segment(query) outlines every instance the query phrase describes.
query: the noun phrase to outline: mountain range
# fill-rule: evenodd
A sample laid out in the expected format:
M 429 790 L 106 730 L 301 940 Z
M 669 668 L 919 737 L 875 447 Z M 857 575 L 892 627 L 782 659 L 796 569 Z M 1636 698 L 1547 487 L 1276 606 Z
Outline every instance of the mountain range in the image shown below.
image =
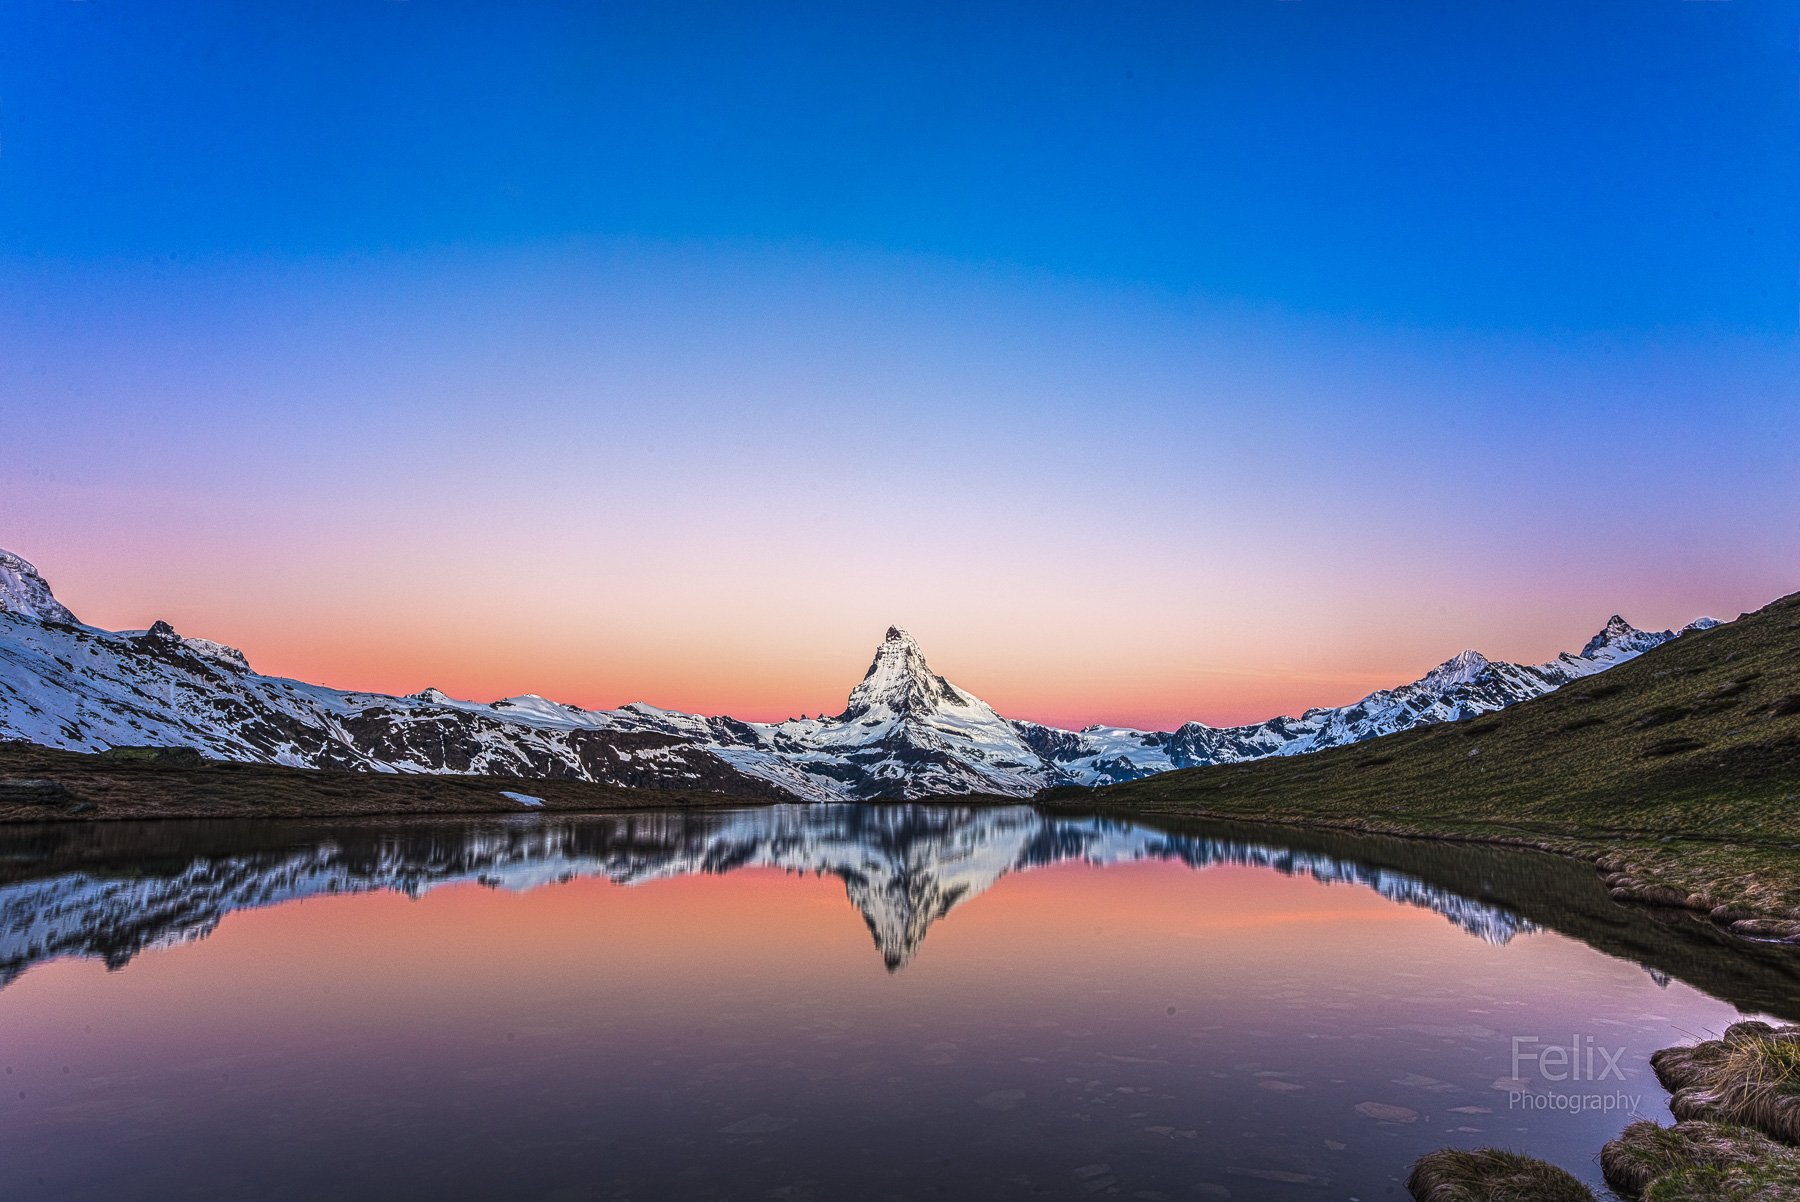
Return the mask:
M 636 702 L 608 711 L 584 709 L 528 695 L 487 702 L 457 700 L 431 688 L 408 697 L 344 690 L 258 674 L 236 648 L 181 634 L 161 620 L 142 630 L 107 631 L 80 623 L 29 561 L 0 550 L 0 737 L 90 753 L 118 746 L 192 747 L 211 758 L 321 768 L 590 780 L 614 785 L 712 790 L 740 796 L 826 802 L 978 794 L 1025 798 L 1051 786 L 1116 784 L 1176 769 L 1305 753 L 1495 711 L 1615 666 L 1689 631 L 1719 624 L 1705 617 L 1678 631 L 1643 632 L 1616 615 L 1579 651 L 1533 666 L 1491 660 L 1464 650 L 1410 684 L 1378 691 L 1351 705 L 1228 728 L 1190 722 L 1171 732 L 1099 725 L 1072 731 L 1006 717 L 932 670 L 915 639 L 890 627 L 840 715 L 769 723 L 693 715 Z
M 1313 852 L 1233 839 L 1170 834 L 1116 820 L 1052 816 L 1024 806 L 780 805 L 728 813 L 558 817 L 551 820 L 346 830 L 304 845 L 185 857 L 159 873 L 134 860 L 126 873 L 81 869 L 0 882 L 0 986 L 38 962 L 67 955 L 100 957 L 117 969 L 142 950 L 203 938 L 229 913 L 318 895 L 393 890 L 416 897 L 441 885 L 473 882 L 520 892 L 577 877 L 600 877 L 622 885 L 754 867 L 837 877 L 862 918 L 888 971 L 897 971 L 913 958 L 932 924 L 1008 875 L 1075 860 L 1096 866 L 1143 861 L 1175 861 L 1197 869 L 1225 863 L 1371 888 L 1393 902 L 1431 909 L 1474 937 L 1498 945 L 1538 928 L 1501 907 L 1461 896 L 1407 874 Z

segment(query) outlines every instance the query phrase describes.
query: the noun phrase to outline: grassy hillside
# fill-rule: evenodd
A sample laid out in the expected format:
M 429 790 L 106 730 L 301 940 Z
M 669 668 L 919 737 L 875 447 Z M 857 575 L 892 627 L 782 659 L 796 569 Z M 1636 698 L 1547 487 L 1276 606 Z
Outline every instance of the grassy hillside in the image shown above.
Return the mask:
M 1499 713 L 1404 733 L 1319 754 L 1181 771 L 1092 791 L 1052 790 L 1043 801 L 1141 813 L 1300 822 L 1406 834 L 1506 840 L 1583 854 L 1599 862 L 1624 896 L 1708 911 L 1743 934 L 1800 935 L 1800 927 L 1751 925 L 1754 913 L 1800 920 L 1800 625 L 1800 593 L 1721 627 L 1684 636 L 1618 668 Z

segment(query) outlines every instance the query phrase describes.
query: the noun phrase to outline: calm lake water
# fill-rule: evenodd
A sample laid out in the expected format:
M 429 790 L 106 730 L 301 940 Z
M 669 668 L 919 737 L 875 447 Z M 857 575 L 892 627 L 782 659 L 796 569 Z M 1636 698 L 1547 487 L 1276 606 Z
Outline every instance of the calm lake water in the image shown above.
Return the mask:
M 1609 902 L 1591 870 L 1544 856 L 1247 828 L 1160 829 L 1018 808 L 782 807 L 750 811 L 303 826 L 271 823 L 73 826 L 0 832 L 0 1167 L 8 1199 L 679 1198 L 1398 1198 L 1411 1160 L 1438 1145 L 1508 1146 L 1550 1159 L 1597 1184 L 1596 1153 L 1635 1113 L 1668 1121 L 1649 1052 L 1800 1001 L 1792 956 L 1730 949 L 1696 922 L 1659 923 Z M 1526 1052 L 1573 1041 L 1600 1080 L 1559 1080 L 1556 1060 L 1514 1062 L 1515 1038 Z M 1576 1096 L 1616 1108 L 1574 1113 Z

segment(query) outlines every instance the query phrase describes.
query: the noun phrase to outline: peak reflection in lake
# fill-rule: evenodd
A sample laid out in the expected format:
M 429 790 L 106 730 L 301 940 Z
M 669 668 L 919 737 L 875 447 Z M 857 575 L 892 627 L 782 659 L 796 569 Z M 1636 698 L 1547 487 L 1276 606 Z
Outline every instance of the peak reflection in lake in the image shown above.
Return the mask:
M 392 890 L 416 897 L 435 887 L 472 881 L 519 892 L 579 877 L 600 877 L 621 885 L 754 868 L 836 877 L 864 921 L 888 970 L 899 970 L 915 956 L 930 927 L 957 906 L 987 891 L 1004 876 L 1073 861 L 1096 866 L 1168 860 L 1194 869 L 1240 864 L 1368 887 L 1396 902 L 1432 909 L 1474 936 L 1500 944 L 1534 927 L 1499 907 L 1463 898 L 1404 873 L 1367 867 L 1346 859 L 1238 838 L 1169 834 L 1120 821 L 1047 815 L 1023 806 L 985 808 L 821 805 L 774 807 L 721 814 L 659 814 L 569 819 L 531 817 L 510 822 L 421 824 L 392 830 L 348 828 L 299 845 L 200 854 L 166 873 L 71 871 L 0 886 L 0 980 L 9 979 L 36 961 L 60 955 L 96 955 L 117 968 L 142 949 L 204 936 L 229 912 L 325 894 Z
M 1663 929 L 1611 904 L 1590 869 L 1547 857 L 1231 827 L 1172 831 L 1022 808 L 894 806 L 293 827 L 264 823 L 39 828 L 11 833 L 0 887 L 1 1023 L 0 1136 L 12 1196 L 31 1199 L 383 1196 L 441 1199 L 1028 1197 L 1396 1197 L 1411 1158 L 1443 1143 L 1518 1146 L 1596 1180 L 1591 1152 L 1625 1124 L 1624 1114 L 1511 1110 L 1503 1090 L 1514 1035 L 1563 1040 L 1580 1033 L 1620 1048 L 1643 1114 L 1663 1113 L 1646 1055 L 1790 988 L 1784 961 L 1718 960 L 1687 930 Z

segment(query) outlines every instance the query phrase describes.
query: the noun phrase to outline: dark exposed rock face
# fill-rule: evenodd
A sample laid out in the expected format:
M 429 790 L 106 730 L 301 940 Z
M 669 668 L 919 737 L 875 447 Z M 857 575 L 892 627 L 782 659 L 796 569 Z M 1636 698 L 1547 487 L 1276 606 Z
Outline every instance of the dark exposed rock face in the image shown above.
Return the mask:
M 35 778 L 0 778 L 0 804 L 39 804 L 43 805 L 60 804 L 68 798 L 68 792 L 64 785 L 54 780 Z
M 130 763 L 152 768 L 181 769 L 199 768 L 205 764 L 205 758 L 196 748 L 176 746 L 115 746 L 100 753 L 101 758 L 111 762 Z

